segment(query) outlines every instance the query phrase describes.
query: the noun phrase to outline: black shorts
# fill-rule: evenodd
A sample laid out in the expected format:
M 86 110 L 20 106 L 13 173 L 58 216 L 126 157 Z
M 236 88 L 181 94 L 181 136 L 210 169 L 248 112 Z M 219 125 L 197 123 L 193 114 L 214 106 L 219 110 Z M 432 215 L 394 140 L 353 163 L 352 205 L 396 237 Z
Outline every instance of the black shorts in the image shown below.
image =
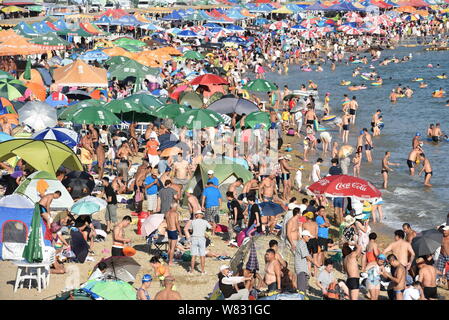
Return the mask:
M 365 150 L 372 150 L 373 148 L 371 145 L 367 144 L 365 144 Z
M 111 254 L 111 256 L 124 256 L 123 249 L 124 248 L 120 248 L 112 247 Z
M 311 238 L 307 243 L 307 248 L 310 254 L 314 254 L 318 253 L 318 239 L 314 238 Z
M 318 237 L 317 241 L 318 245 L 321 249 L 321 251 L 327 251 L 328 249 L 328 239 L 320 237 Z
M 314 120 L 308 120 L 307 119 L 306 124 L 314 124 Z
M 437 291 L 437 287 L 424 287 L 423 290 L 424 295 L 426 299 L 438 299 Z
M 414 162 L 410 160 L 407 160 L 407 164 L 409 168 L 413 168 L 414 166 L 414 164 L 413 166 Z
M 432 170 L 431 172 L 425 172 L 425 177 L 428 175 L 432 176 L 433 174 Z
M 288 173 L 282 173 L 280 177 L 281 180 L 289 180 L 290 178 L 290 174 Z
M 349 278 L 346 280 L 346 284 L 349 290 L 354 290 L 359 289 L 360 285 L 359 280 L 359 278 Z
M 345 124 L 347 125 L 343 125 L 343 130 L 345 131 L 349 131 L 349 124 Z
M 435 142 L 439 142 L 439 137 L 437 136 L 432 136 L 432 141 Z
M 371 122 L 371 127 L 375 128 L 373 127 L 375 127 L 375 122 Z
M 354 109 L 349 109 L 349 114 L 351 115 L 355 115 L 356 114 L 356 110 Z

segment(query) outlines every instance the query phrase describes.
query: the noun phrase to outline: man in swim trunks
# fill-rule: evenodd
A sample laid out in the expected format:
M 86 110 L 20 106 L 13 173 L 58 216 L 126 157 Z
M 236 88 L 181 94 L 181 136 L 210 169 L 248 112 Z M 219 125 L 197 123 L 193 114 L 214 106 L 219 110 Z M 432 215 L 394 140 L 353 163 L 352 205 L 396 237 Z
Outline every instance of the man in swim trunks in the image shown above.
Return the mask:
M 383 184 L 384 189 L 387 189 L 388 185 L 388 175 L 390 171 L 393 171 L 393 169 L 388 166 L 395 165 L 399 165 L 398 163 L 394 163 L 390 162 L 389 161 L 391 154 L 389 151 L 387 151 L 382 161 L 382 167 L 381 172 L 384 181 Z
M 405 232 L 402 230 L 396 230 L 394 233 L 394 237 L 395 241 L 388 245 L 381 253 L 386 254 L 392 252 L 401 265 L 408 270 L 410 269 L 413 261 L 415 257 L 415 253 L 410 243 L 405 240 Z
M 187 160 L 183 159 L 183 155 L 180 151 L 177 156 L 177 162 L 176 160 L 173 164 L 173 168 L 172 173 L 174 177 L 173 181 L 174 183 L 177 187 L 178 192 L 178 196 L 179 200 L 181 198 L 183 189 L 188 182 L 189 181 L 189 177 L 191 173 L 189 164 Z
M 421 153 L 419 154 L 420 160 L 423 164 L 423 168 L 421 170 L 418 175 L 421 176 L 421 175 L 424 171 L 425 174 L 424 185 L 429 187 L 433 186 L 430 184 L 430 180 L 433 174 L 431 165 L 429 159 L 426 157 L 425 157 L 423 153 Z
M 420 257 L 415 261 L 419 271 L 419 281 L 423 284 L 423 289 L 424 297 L 429 300 L 438 300 L 436 280 L 437 276 L 437 270 L 434 266 L 427 263 L 424 258 Z
M 351 116 L 348 112 L 344 114 L 342 118 L 342 126 L 343 130 L 342 135 L 342 139 L 344 144 L 347 144 L 349 140 L 349 129 L 351 117 Z
M 318 120 L 318 116 L 317 118 L 315 111 L 308 104 L 308 109 L 306 113 L 305 114 L 306 125 L 312 125 L 312 128 L 315 120 Z
M 136 132 L 136 128 L 137 124 L 136 122 L 132 122 L 129 127 L 129 131 L 130 135 L 129 143 L 131 148 L 132 154 L 132 156 L 136 156 L 138 151 L 138 140 Z
M 349 290 L 350 300 L 358 300 L 360 284 L 360 277 L 359 266 L 357 261 L 360 256 L 362 251 L 362 247 L 357 244 L 351 247 L 349 243 L 345 243 L 342 249 L 343 259 L 344 257 L 343 263 L 344 269 L 347 274 L 346 284 Z
M 357 110 L 359 106 L 357 100 L 356 101 L 356 96 L 353 96 L 351 101 L 347 104 L 349 104 L 349 113 L 351 116 L 351 120 L 352 124 L 355 124 L 356 114 L 356 110 Z
M 111 253 L 112 256 L 124 256 L 123 249 L 125 245 L 126 244 L 132 241 L 128 238 L 125 238 L 125 231 L 124 229 L 128 227 L 132 221 L 132 219 L 130 216 L 126 216 L 124 217 L 123 217 L 122 221 L 115 226 L 113 230 L 113 243 Z
M 440 123 L 436 123 L 434 128 L 432 129 L 432 133 L 431 137 L 433 142 L 439 142 L 440 137 L 444 135 L 443 134 L 440 127 Z
M 176 202 L 173 202 L 170 207 L 170 210 L 166 213 L 165 218 L 167 225 L 167 234 L 169 242 L 169 249 L 168 253 L 169 259 L 169 265 L 173 265 L 173 258 L 175 250 L 177 245 L 178 239 L 178 235 L 181 235 L 181 229 L 179 223 L 179 215 L 177 211 L 178 205 Z
M 397 94 L 393 88 L 390 94 L 390 100 L 392 103 L 396 103 L 397 101 Z
M 397 258 L 394 254 L 390 254 L 387 258 L 387 260 L 391 266 L 391 274 L 384 271 L 382 272 L 382 276 L 390 280 L 391 280 L 387 291 L 390 300 L 403 300 L 403 293 L 405 289 L 406 285 L 406 270 L 404 266 L 399 262 Z
M 50 210 L 51 204 L 54 199 L 57 199 L 61 197 L 61 193 L 59 190 L 52 193 L 50 193 L 46 195 L 41 196 L 41 200 L 39 201 L 40 213 L 40 214 L 46 225 L 48 230 L 50 230 L 52 221 Z
M 377 109 L 375 113 L 372 115 L 371 124 L 372 130 L 374 133 L 374 128 L 379 119 L 379 117 L 381 114 L 381 109 Z
M 289 170 L 294 170 L 294 168 L 290 167 L 287 161 L 291 161 L 291 155 L 287 155 L 280 158 L 279 157 L 279 161 L 281 172 L 281 177 L 280 177 L 283 183 L 283 197 L 284 201 L 288 201 L 289 198 L 290 200 L 291 186 L 291 182 L 290 177 L 291 171 Z
M 260 201 L 268 202 L 269 201 L 273 201 L 274 197 L 276 193 L 276 189 L 275 174 L 273 173 L 272 172 L 269 176 L 264 179 L 263 180 L 259 187 L 259 197 Z
M 414 167 L 416 164 L 419 154 L 423 153 L 420 147 L 418 147 L 414 149 L 409 153 L 407 161 L 407 165 L 409 168 L 409 172 L 410 176 L 414 176 L 415 172 L 415 168 Z
M 365 151 L 367 159 L 368 162 L 372 162 L 372 157 L 371 150 L 373 150 L 373 143 L 371 134 L 369 133 L 367 128 L 363 128 L 365 143 Z
M 449 272 L 446 267 L 449 262 L 449 224 L 447 223 L 445 224 L 444 224 L 439 228 L 440 232 L 443 232 L 443 238 L 441 244 L 441 248 L 439 257 L 436 264 L 437 269 L 439 274 L 446 277 L 448 289 L 449 291 Z M 449 216 L 448 219 L 449 221 Z
M 318 224 L 314 220 L 314 212 L 309 211 L 302 215 L 308 219 L 303 223 L 302 228 L 303 232 L 307 230 L 311 236 L 307 242 L 307 248 L 312 258 L 314 265 L 314 272 L 312 272 L 312 275 L 317 275 L 318 268 L 320 267 L 318 264 L 318 241 L 317 237 L 318 233 Z M 310 263 L 309 265 L 309 271 L 310 269 Z
M 420 139 L 421 137 L 421 135 L 418 131 L 413 138 L 412 141 L 412 149 L 414 149 L 421 146 L 422 142 Z

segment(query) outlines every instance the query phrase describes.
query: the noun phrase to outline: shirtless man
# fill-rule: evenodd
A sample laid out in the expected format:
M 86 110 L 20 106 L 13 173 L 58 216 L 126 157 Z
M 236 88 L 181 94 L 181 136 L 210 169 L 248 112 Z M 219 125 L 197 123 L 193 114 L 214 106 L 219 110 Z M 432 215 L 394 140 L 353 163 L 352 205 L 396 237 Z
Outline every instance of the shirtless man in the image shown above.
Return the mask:
M 273 128 L 273 124 L 275 125 L 278 121 L 278 117 L 276 112 L 274 110 L 270 112 L 270 120 L 272 128 Z
M 242 191 L 241 195 L 239 195 L 238 199 L 243 201 L 245 202 L 248 195 L 254 193 L 259 190 L 259 182 L 256 177 L 257 176 L 253 176 L 253 178 L 246 183 L 245 184 Z
M 409 168 L 409 172 L 410 176 L 414 176 L 415 172 L 415 168 L 414 167 L 417 161 L 419 154 L 423 153 L 420 147 L 414 149 L 409 153 L 407 161 L 407 165 Z
M 446 225 L 441 226 L 439 230 L 443 232 L 443 238 L 442 240 L 440 254 L 436 264 L 438 271 L 439 274 L 446 277 L 447 281 L 448 291 L 449 289 L 449 273 L 448 271 L 445 275 L 444 272 L 446 265 L 449 261 L 449 224 L 444 224 Z
M 389 162 L 389 157 L 390 159 L 391 153 L 388 151 L 387 151 L 382 161 L 382 167 L 381 172 L 384 181 L 383 184 L 384 189 L 387 189 L 388 185 L 388 176 L 390 171 L 394 171 L 393 169 L 388 166 L 396 165 L 399 166 L 399 165 L 400 164 L 396 163 Z
M 305 114 L 305 119 L 306 125 L 311 125 L 313 129 L 314 121 L 317 120 L 318 120 L 318 118 L 314 110 L 309 106 L 308 105 L 308 109 L 306 113 Z
M 169 249 L 168 253 L 169 257 L 169 265 L 173 265 L 173 258 L 174 254 L 177 244 L 179 235 L 181 235 L 181 230 L 179 222 L 179 215 L 177 211 L 178 205 L 176 202 L 173 202 L 170 207 L 170 210 L 166 213 L 165 218 L 167 225 L 167 233 L 169 241 Z
M 364 139 L 364 132 L 365 131 L 361 130 L 358 137 L 357 138 L 357 143 L 356 152 L 360 153 L 362 156 L 363 151 Z
M 300 208 L 294 208 L 292 212 L 293 212 L 293 216 L 288 221 L 286 227 L 286 232 L 287 238 L 291 246 L 292 253 L 293 252 L 295 252 L 296 248 L 296 244 L 299 239 L 301 236 L 302 225 L 303 225 L 300 221 L 301 216 L 300 213 Z
M 416 231 L 412 229 L 409 223 L 404 223 L 402 226 L 402 230 L 403 230 L 406 236 L 405 235 L 405 240 L 410 243 L 412 243 L 413 238 L 415 238 L 417 233 L 416 232 Z
M 371 122 L 372 131 L 374 132 L 374 129 L 376 125 L 379 120 L 379 118 L 381 114 L 381 109 L 377 109 L 375 113 L 372 115 Z
M 276 194 L 276 189 L 275 174 L 273 173 L 263 180 L 259 187 L 259 197 L 260 201 L 268 202 L 269 201 L 273 201 L 274 197 Z
M 387 259 L 390 264 L 391 268 L 391 274 L 384 271 L 382 272 L 382 276 L 390 280 L 391 280 L 387 291 L 389 296 L 390 300 L 403 300 L 403 293 L 405 289 L 406 285 L 406 268 L 402 265 L 394 254 L 390 254 Z
M 290 167 L 288 163 L 291 159 L 291 155 L 287 155 L 285 156 L 280 158 L 279 161 L 281 172 L 281 179 L 283 182 L 283 200 L 287 202 L 289 198 L 290 200 L 291 188 L 292 188 L 290 179 L 291 171 L 289 170 L 294 170 L 294 168 Z
M 440 127 L 440 123 L 436 123 L 434 129 L 433 127 L 431 137 L 433 142 L 439 142 L 439 138 L 444 135 L 443 134 Z
M 343 115 L 342 120 L 342 127 L 343 131 L 342 132 L 342 136 L 343 144 L 347 144 L 349 140 L 349 129 L 351 117 L 351 115 L 347 112 Z
M 266 264 L 265 268 L 265 272 L 264 281 L 268 288 L 268 292 L 269 291 L 281 290 L 281 267 L 279 262 L 276 258 L 276 253 L 273 249 L 269 249 L 266 251 L 265 258 Z
M 388 245 L 382 252 L 385 255 L 391 251 L 395 256 L 401 265 L 406 268 L 407 272 L 409 270 L 415 257 L 415 253 L 410 243 L 405 240 L 405 232 L 402 230 L 397 230 L 394 232 L 395 236 L 395 241 Z
M 421 175 L 424 171 L 425 174 L 424 185 L 430 187 L 433 185 L 431 183 L 430 185 L 430 180 L 433 174 L 431 165 L 429 160 L 427 157 L 426 158 L 422 152 L 420 155 L 420 160 L 423 164 L 423 168 L 421 170 L 418 175 L 421 176 Z
M 113 230 L 113 242 L 111 254 L 113 256 L 124 256 L 123 249 L 124 245 L 131 242 L 131 239 L 127 238 L 125 238 L 125 228 L 127 228 L 130 224 L 132 222 L 132 218 L 130 216 L 126 216 L 124 217 L 123 217 L 122 221 L 115 226 Z
M 158 292 L 154 298 L 154 300 L 182 300 L 182 298 L 179 292 L 173 290 L 174 283 L 175 279 L 171 276 L 168 276 L 164 278 L 164 289 Z
M 84 153 L 82 152 L 87 152 L 86 157 L 92 160 L 89 162 L 91 163 L 87 164 L 87 170 L 90 172 L 92 168 L 92 161 L 95 153 L 94 150 L 93 145 L 93 141 L 90 130 L 81 139 L 80 141 L 81 149 L 85 149 L 85 151 L 81 150 L 82 154 Z
M 177 161 L 174 162 L 172 167 L 173 169 L 173 179 L 174 185 L 179 186 L 177 189 L 178 191 L 178 197 L 181 198 L 183 189 L 186 184 L 188 183 L 190 174 L 191 174 L 189 164 L 183 157 L 183 156 L 182 152 L 179 152 L 177 157 Z
M 93 149 L 96 149 L 98 147 L 99 141 L 99 134 L 97 130 L 94 126 L 95 125 L 90 124 L 88 127 L 89 130 L 91 134 Z
M 412 149 L 415 149 L 421 146 L 422 142 L 420 139 L 421 137 L 421 135 L 418 131 L 413 138 L 412 141 Z
M 364 131 L 365 145 L 365 151 L 367 159 L 368 162 L 372 162 L 372 156 L 371 151 L 373 148 L 373 144 L 372 135 L 369 133 L 367 128 L 364 128 L 363 131 Z
M 61 193 L 59 190 L 52 193 L 50 193 L 46 195 L 40 195 L 41 199 L 39 202 L 40 212 L 40 214 L 42 218 L 47 226 L 47 229 L 51 229 L 52 218 L 51 217 L 50 209 L 52 201 L 61 197 Z
M 419 281 L 422 283 L 424 296 L 428 300 L 438 300 L 436 279 L 437 277 L 437 272 L 436 268 L 432 265 L 427 264 L 424 258 L 421 257 L 416 260 L 416 264 L 418 268 L 419 272 Z
M 129 127 L 129 131 L 130 137 L 129 141 L 133 157 L 134 156 L 136 156 L 138 152 L 138 138 L 136 132 L 136 128 L 137 124 L 136 122 L 132 122 Z
M 359 106 L 355 96 L 353 96 L 351 101 L 348 103 L 349 113 L 351 116 L 351 120 L 352 124 L 355 124 L 356 114 L 356 110 L 357 110 Z
M 314 270 L 313 275 L 317 275 L 318 267 L 319 267 L 318 262 L 318 241 L 317 237 L 318 233 L 318 225 L 314 220 L 313 222 L 314 216 L 313 212 L 308 212 L 302 215 L 305 216 L 307 220 L 302 225 L 302 231 L 308 230 L 311 235 L 310 239 L 307 243 L 307 247 L 312 258 L 314 265 Z
M 348 112 L 349 104 L 350 100 L 347 94 L 344 94 L 344 97 L 342 101 L 342 112 L 344 113 Z
M 360 256 L 362 251 L 362 247 L 356 244 L 354 249 L 348 244 L 350 243 L 345 243 L 342 250 L 344 259 L 343 261 L 344 271 L 346 272 L 347 276 L 346 284 L 349 290 L 349 295 L 351 300 L 358 300 L 360 283 L 360 275 L 358 262 L 357 262 Z
M 397 94 L 395 90 L 393 88 L 392 90 L 389 97 L 391 102 L 394 103 L 398 102 L 397 101 Z
M 101 179 L 103 178 L 105 162 L 105 149 L 104 151 L 105 145 L 101 143 L 99 143 L 96 149 L 97 162 L 98 168 L 98 179 L 102 180 Z
M 132 156 L 132 152 L 129 146 L 128 142 L 124 141 L 118 150 L 116 156 L 118 161 L 117 168 L 119 174 L 123 177 L 125 185 L 128 181 L 128 175 L 130 160 L 128 159 Z
M 229 185 L 227 192 L 232 192 L 234 196 L 234 198 L 237 198 L 236 189 L 242 186 L 243 182 L 243 180 L 242 178 L 238 178 L 236 181 Z

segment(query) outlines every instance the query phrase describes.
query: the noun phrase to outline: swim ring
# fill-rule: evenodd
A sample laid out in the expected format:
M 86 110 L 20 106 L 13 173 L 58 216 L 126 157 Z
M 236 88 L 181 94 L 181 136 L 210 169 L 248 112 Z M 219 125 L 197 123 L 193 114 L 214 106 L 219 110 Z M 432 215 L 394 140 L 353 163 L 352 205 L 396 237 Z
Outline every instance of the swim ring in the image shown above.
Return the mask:
M 365 75 L 361 75 L 361 79 L 362 78 L 365 80 L 371 80 L 370 77 L 369 77 Z
M 425 80 L 422 78 L 416 78 L 411 80 L 414 82 L 419 82 Z
M 447 79 L 447 76 L 445 75 L 437 75 L 437 78 L 442 79 Z
M 323 123 L 324 122 L 328 122 L 333 121 L 336 119 L 336 115 L 329 115 L 322 118 Z
M 432 97 L 436 98 L 440 98 L 444 97 L 444 91 L 437 91 L 432 93 Z
M 371 84 L 371 85 L 376 86 L 380 86 L 383 84 L 380 82 L 374 82 L 372 83 Z

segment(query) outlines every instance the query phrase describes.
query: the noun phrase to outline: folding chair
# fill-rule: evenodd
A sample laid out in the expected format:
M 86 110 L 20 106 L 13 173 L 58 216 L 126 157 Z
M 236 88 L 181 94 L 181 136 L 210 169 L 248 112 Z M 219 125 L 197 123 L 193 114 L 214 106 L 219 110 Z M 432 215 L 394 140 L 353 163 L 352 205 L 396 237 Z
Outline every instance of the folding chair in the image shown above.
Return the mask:
M 154 232 L 150 234 L 147 238 L 147 242 L 149 245 L 149 253 L 151 253 L 152 247 L 154 245 L 156 251 L 156 255 L 161 256 L 162 256 L 163 252 L 164 251 L 168 252 L 168 240 L 163 241 L 165 239 L 164 235 L 159 235 L 156 229 Z

